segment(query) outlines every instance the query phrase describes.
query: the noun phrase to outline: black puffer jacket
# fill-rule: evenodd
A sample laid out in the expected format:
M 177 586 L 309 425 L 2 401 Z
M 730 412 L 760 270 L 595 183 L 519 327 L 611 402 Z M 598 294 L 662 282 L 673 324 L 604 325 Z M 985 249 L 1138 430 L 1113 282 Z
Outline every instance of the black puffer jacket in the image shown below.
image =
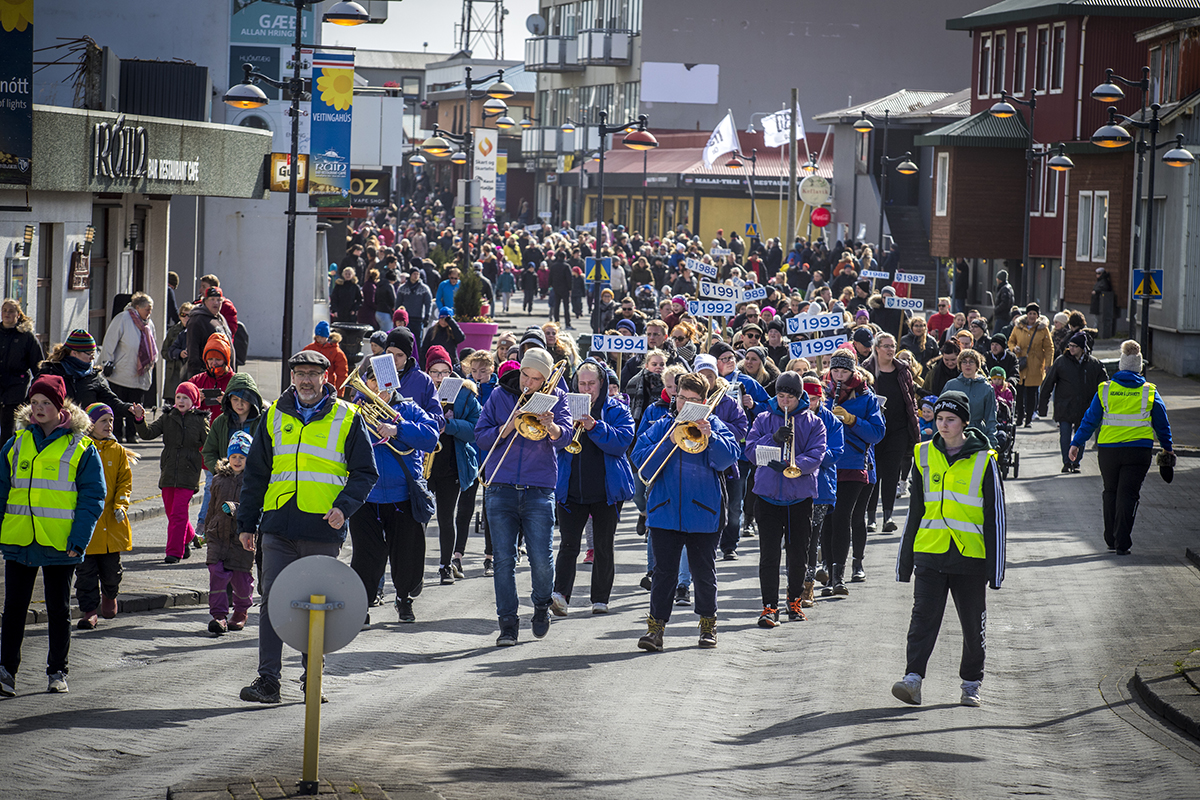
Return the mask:
M 104 403 L 116 410 L 125 411 L 129 410 L 129 405 L 117 397 L 98 368 L 89 368 L 84 374 L 76 375 L 61 362 L 48 360 L 42 362 L 38 371 L 38 375 L 56 375 L 63 378 L 66 388 L 67 396 L 83 409 L 94 403 Z
M 163 437 L 163 448 L 161 452 L 159 488 L 180 488 L 198 490 L 202 466 L 201 450 L 209 432 L 209 412 L 201 408 L 195 408 L 182 414 L 173 406 L 170 411 L 162 415 L 148 426 L 144 419 L 136 422 L 136 429 L 140 438 L 148 440 Z
M 36 373 L 43 356 L 41 347 L 32 331 L 20 324 L 12 328 L 0 327 L 0 403 L 8 405 L 19 404 L 24 401 L 31 380 L 31 376 Z
M 1039 395 L 1039 416 L 1047 417 L 1049 399 L 1053 391 L 1054 407 L 1053 421 L 1058 422 L 1068 422 L 1074 425 L 1080 424 L 1096 393 L 1098 386 L 1109 378 L 1105 368 L 1095 357 L 1085 354 L 1081 363 L 1066 352 L 1052 363 L 1040 388 Z

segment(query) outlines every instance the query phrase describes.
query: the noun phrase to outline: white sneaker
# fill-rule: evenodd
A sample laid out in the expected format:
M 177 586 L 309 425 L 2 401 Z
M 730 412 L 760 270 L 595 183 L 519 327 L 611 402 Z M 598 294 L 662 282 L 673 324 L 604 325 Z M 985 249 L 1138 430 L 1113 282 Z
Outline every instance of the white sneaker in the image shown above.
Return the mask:
M 69 690 L 64 672 L 59 672 L 48 675 L 48 687 L 47 692 L 52 693 L 67 693 Z
M 893 684 L 892 691 L 893 696 L 905 703 L 913 705 L 921 705 L 921 693 L 922 677 L 915 673 L 907 673 L 903 679 Z
M 568 612 L 568 603 L 564 596 L 560 593 L 554 592 L 551 599 L 551 611 L 555 616 L 566 617 Z
M 592 609 L 592 614 L 608 614 L 608 604 L 598 602 L 593 604 Z
M 15 678 L 4 668 L 0 666 L 0 695 L 8 697 L 12 697 L 16 696 L 15 685 Z
M 979 693 L 981 681 L 963 681 L 961 685 L 962 691 L 960 699 L 960 704 L 964 706 L 977 707 L 981 707 L 981 701 Z

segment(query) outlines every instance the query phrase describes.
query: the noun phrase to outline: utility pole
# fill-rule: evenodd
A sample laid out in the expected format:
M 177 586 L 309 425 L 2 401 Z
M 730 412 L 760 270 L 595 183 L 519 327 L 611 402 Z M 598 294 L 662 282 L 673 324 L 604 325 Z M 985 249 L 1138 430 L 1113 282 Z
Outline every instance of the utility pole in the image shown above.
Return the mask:
M 798 122 L 796 118 L 798 102 L 798 88 L 791 88 L 791 96 L 789 134 L 789 170 L 786 239 L 780 246 L 786 250 L 790 249 L 795 238 L 796 227 L 797 174 L 798 170 L 797 151 L 795 144 Z

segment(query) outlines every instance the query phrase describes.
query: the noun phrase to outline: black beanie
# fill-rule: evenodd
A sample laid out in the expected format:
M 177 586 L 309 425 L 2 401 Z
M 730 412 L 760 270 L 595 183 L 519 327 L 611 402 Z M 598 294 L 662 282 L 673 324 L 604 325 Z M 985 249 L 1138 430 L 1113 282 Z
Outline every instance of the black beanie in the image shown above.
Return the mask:
M 414 344 L 414 335 L 407 327 L 397 327 L 388 333 L 386 342 L 385 349 L 393 347 L 400 349 L 405 355 L 411 358 L 413 354 Z
M 958 415 L 964 422 L 964 426 L 970 424 L 970 409 L 968 397 L 964 392 L 952 390 L 942 392 L 934 408 L 935 417 L 938 412 L 946 411 Z
M 546 338 L 542 328 L 535 326 L 528 327 L 520 340 L 519 344 L 522 349 L 528 344 L 532 344 L 535 346 L 545 349 L 547 346 Z
M 795 371 L 786 371 L 779 375 L 775 383 L 775 387 L 776 393 L 784 392 L 794 396 L 799 397 L 805 394 L 801 377 Z
M 844 369 L 853 371 L 857 364 L 857 360 L 854 354 L 846 348 L 839 348 L 830 356 L 829 369 Z
M 734 349 L 728 344 L 722 341 L 715 341 L 709 350 L 709 354 L 715 358 L 719 358 L 726 353 L 734 352 Z

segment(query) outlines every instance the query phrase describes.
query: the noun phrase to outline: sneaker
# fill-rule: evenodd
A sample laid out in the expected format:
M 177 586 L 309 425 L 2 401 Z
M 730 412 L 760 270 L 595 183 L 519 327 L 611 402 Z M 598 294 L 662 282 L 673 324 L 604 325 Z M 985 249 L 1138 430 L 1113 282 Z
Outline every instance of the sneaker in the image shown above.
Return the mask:
M 594 549 L 588 549 L 585 554 L 584 561 L 585 564 L 594 564 Z
M 221 635 L 227 632 L 228 628 L 226 619 L 213 617 L 208 625 L 208 631 L 215 635 Z
M 900 482 L 897 486 L 896 493 L 896 499 L 902 498 L 906 490 L 904 483 Z
M 652 586 L 652 572 L 647 572 L 645 576 L 641 580 L 638 585 L 646 591 L 650 591 Z
M 806 621 L 807 618 L 802 609 L 804 607 L 802 598 L 794 598 L 788 602 L 788 617 L 789 621 Z
M 235 611 L 229 619 L 227 626 L 229 631 L 240 631 L 244 629 L 248 619 L 248 612 L 244 611 Z
M 743 526 L 742 537 L 755 537 L 757 532 L 755 525 L 752 521 L 749 521 Z
M 852 561 L 852 573 L 851 582 L 865 582 L 865 572 L 861 558 L 854 558 Z
M 182 560 L 178 557 L 174 556 L 165 556 L 163 563 L 166 564 L 177 564 Z
M 243 688 L 240 693 L 240 699 L 247 702 L 254 702 L 266 704 L 280 704 L 280 688 L 278 683 L 264 676 L 259 676 L 248 686 Z
M 729 550 L 723 552 L 723 561 L 734 561 L 738 560 L 738 556 L 735 550 Z
M 779 625 L 779 614 L 777 608 L 769 607 L 764 607 L 758 618 L 757 623 L 760 628 L 771 629 Z
M 111 598 L 102 595 L 100 610 L 100 615 L 106 619 L 113 619 L 117 614 L 118 609 L 116 597 Z
M 677 589 L 675 599 L 675 604 L 679 606 L 691 606 L 690 588 L 686 586 L 678 586 Z
M 305 677 L 302 677 L 300 681 L 301 689 L 306 701 L 307 697 L 307 681 Z M 322 688 L 320 700 L 321 704 L 328 704 L 329 701 Z
M 455 581 L 455 578 L 450 568 L 446 566 L 441 566 L 438 571 L 441 585 L 454 585 Z
M 962 692 L 960 698 L 960 704 L 964 706 L 975 707 L 981 707 L 981 701 L 979 692 L 981 681 L 963 681 L 961 685 Z
M 457 557 L 452 558 L 450 566 L 454 579 L 465 579 L 465 573 L 463 572 L 461 558 L 456 556 Z
M 868 533 L 872 533 L 877 531 L 877 526 L 875 522 L 870 522 L 866 525 L 866 529 Z
M 370 607 L 378 607 L 384 605 L 384 591 L 380 588 L 372 598 L 369 604 Z
M 592 615 L 601 614 L 608 614 L 608 604 L 599 602 L 592 604 Z
M 414 623 L 416 620 L 413 610 L 413 600 L 409 597 L 395 600 L 395 606 L 398 616 L 398 621 L 404 623 Z
M 513 646 L 517 644 L 518 639 L 519 621 L 516 616 L 508 616 L 499 618 L 500 633 L 496 641 L 496 646 L 501 647 Z
M 15 678 L 4 667 L 0 667 L 0 695 L 8 697 L 12 697 L 16 695 L 15 686 Z
M 69 691 L 65 672 L 56 672 L 48 675 L 48 684 L 47 693 L 68 693 Z
M 894 532 L 898 530 L 898 527 L 896 523 L 890 519 L 886 519 L 884 523 L 882 530 L 884 532 Z
M 1072 467 L 1069 465 L 1065 465 L 1060 469 L 1060 474 L 1070 474 L 1072 471 Z
M 913 705 L 921 705 L 921 693 L 922 677 L 915 673 L 907 673 L 903 679 L 894 683 L 891 690 L 894 697 L 906 703 Z
M 555 592 L 552 594 L 550 608 L 555 616 L 565 617 L 568 613 L 568 601 L 561 593 Z
M 98 615 L 95 609 L 83 613 L 78 622 L 76 627 L 80 630 L 91 630 L 96 628 L 98 623 Z
M 815 603 L 814 594 L 815 582 L 807 579 L 804 583 L 800 600 L 800 604 L 802 608 L 813 608 Z
M 715 617 L 701 617 L 699 624 L 700 631 L 701 631 L 698 644 L 700 648 L 716 648 L 717 642 L 715 629 L 717 621 Z
M 639 639 L 637 644 L 639 648 L 651 652 L 661 652 L 663 649 L 663 636 L 665 628 L 665 622 L 656 619 L 652 617 L 647 617 L 648 628 L 648 632 Z
M 484 559 L 484 577 L 494 577 L 494 572 L 493 559 L 489 557 Z
M 205 545 L 206 541 L 204 537 L 199 535 L 193 537 L 190 544 L 192 548 L 197 550 L 202 549 Z
M 532 632 L 536 639 L 543 639 L 548 633 L 550 626 L 550 621 L 549 612 L 550 606 L 546 605 L 537 605 L 535 607 L 531 625 Z

